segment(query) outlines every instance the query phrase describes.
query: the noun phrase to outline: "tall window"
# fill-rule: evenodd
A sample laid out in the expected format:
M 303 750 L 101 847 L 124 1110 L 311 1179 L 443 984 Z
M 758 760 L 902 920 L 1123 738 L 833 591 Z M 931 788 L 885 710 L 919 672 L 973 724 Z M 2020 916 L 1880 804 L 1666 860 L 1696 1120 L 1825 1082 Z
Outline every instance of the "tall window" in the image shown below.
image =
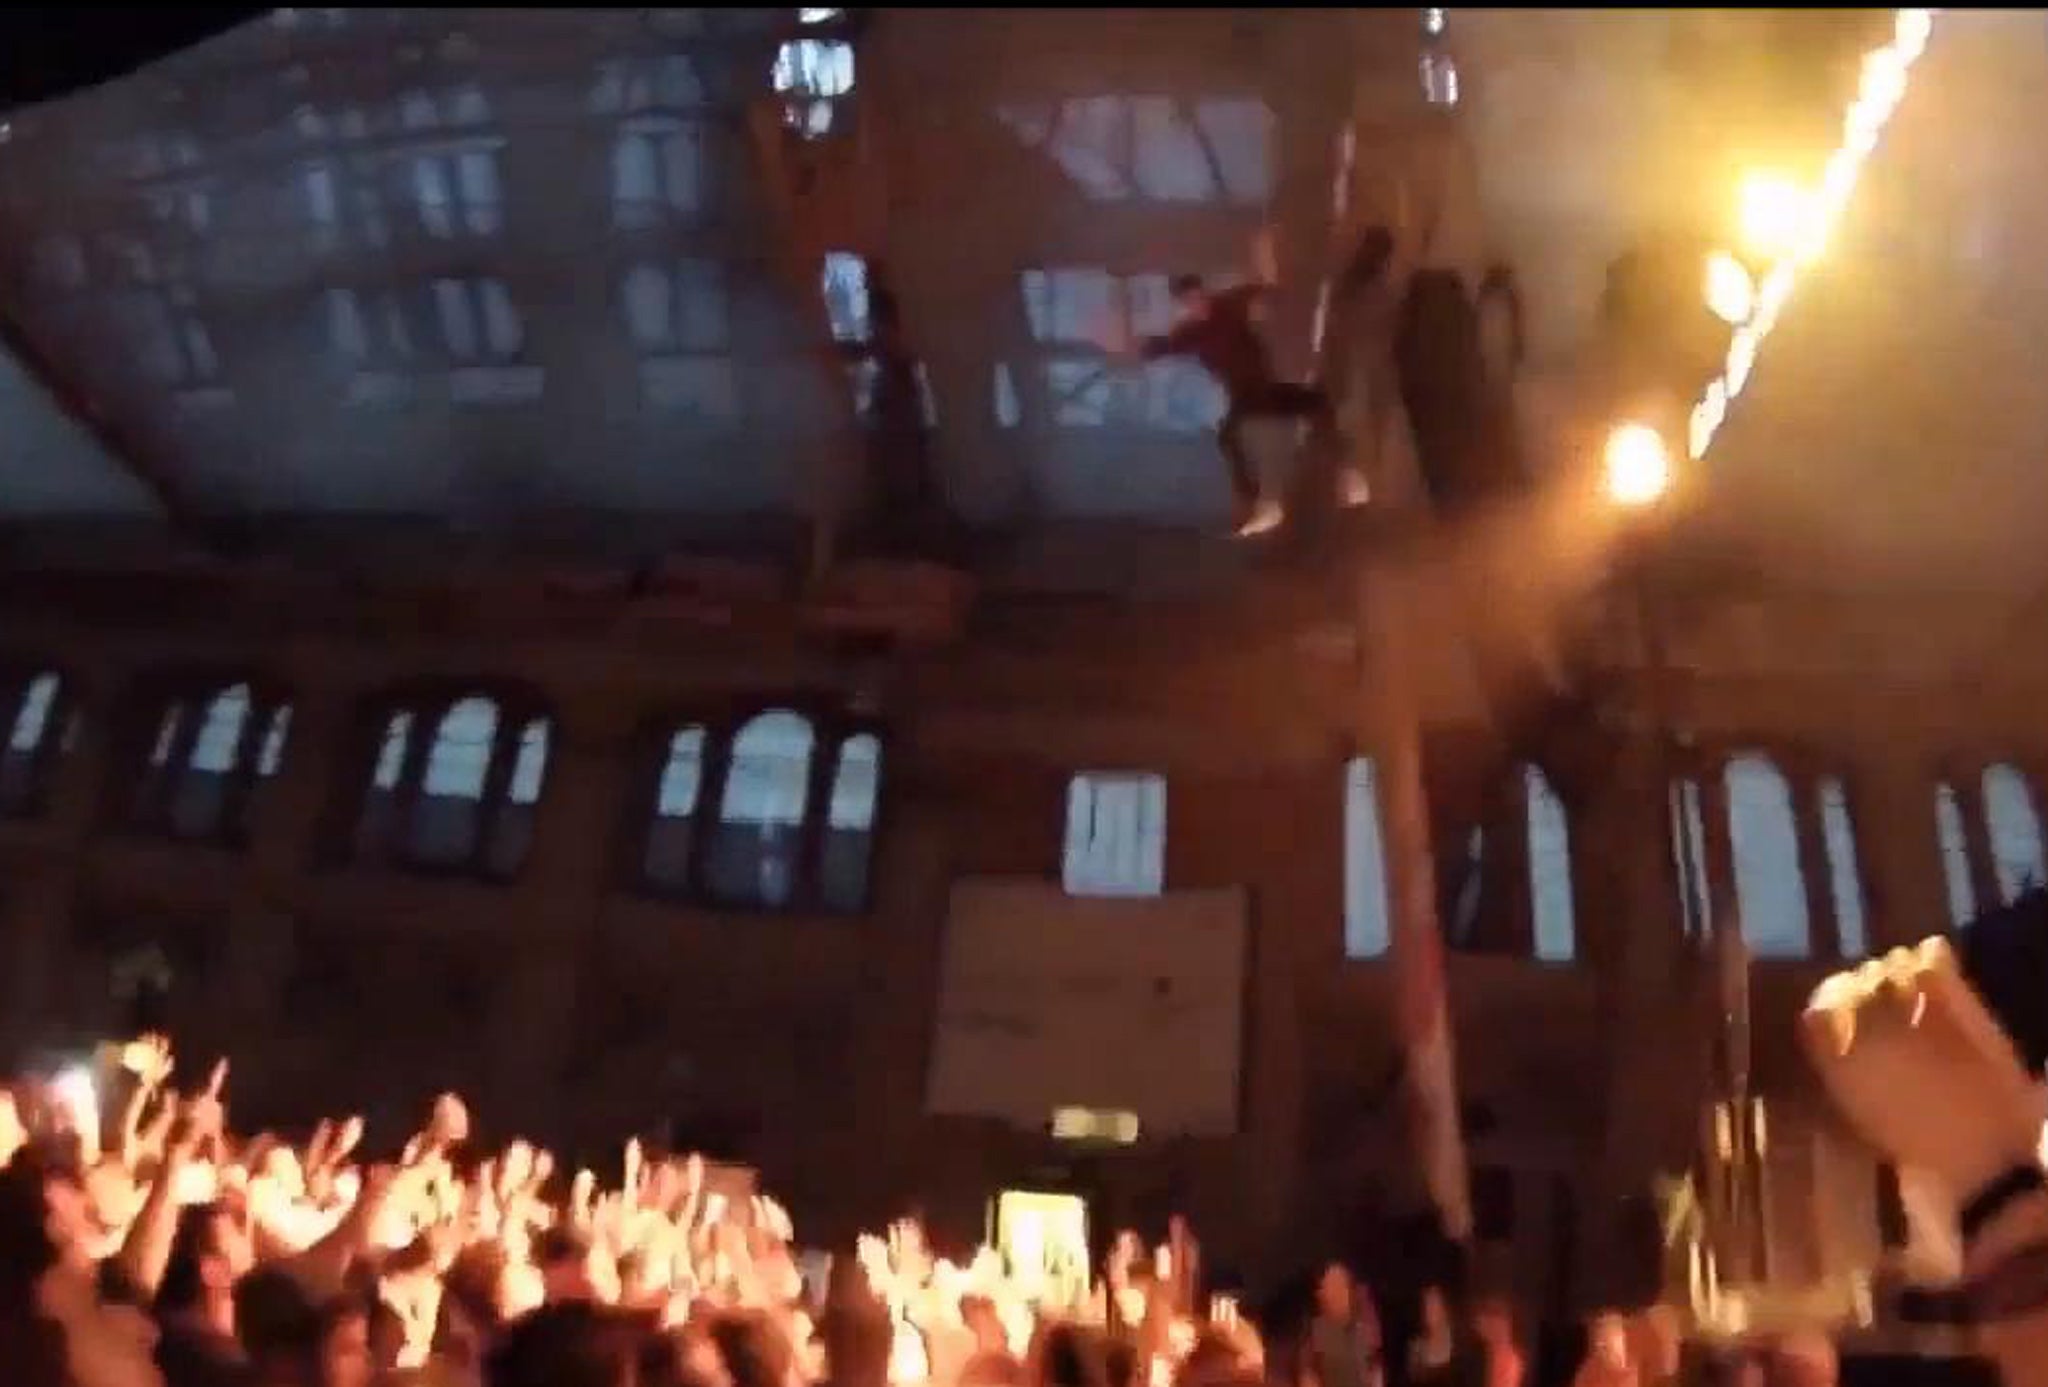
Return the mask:
M 1712 894 L 1707 870 L 1706 821 L 1702 790 L 1699 780 L 1687 776 L 1672 783 L 1669 800 L 1673 863 L 1684 932 L 1690 939 L 1705 940 L 1713 930 Z
M 517 359 L 525 342 L 523 321 L 506 285 L 496 278 L 461 279 L 444 277 L 432 283 L 433 309 L 440 344 L 450 364 L 506 363 Z
M 739 418 L 739 389 L 732 361 L 728 296 L 724 267 L 708 259 L 684 258 L 634 266 L 623 279 L 623 306 L 630 335 L 641 356 L 642 393 L 650 407 L 715 423 L 734 423 Z
M 1934 803 L 1936 836 L 1942 863 L 1946 893 L 1952 923 L 1957 926 L 1967 925 L 1980 913 L 1972 870 L 1970 840 L 1963 811 L 1954 787 L 1944 782 L 1936 786 Z
M 1039 364 L 1052 417 L 1032 422 L 1063 428 L 1119 428 L 1191 433 L 1210 428 L 1222 415 L 1221 390 L 1196 364 L 1176 359 L 1158 360 L 1133 369 L 1108 360 L 1101 346 L 1110 337 L 1131 341 L 1167 331 L 1173 319 L 1166 273 L 1120 276 L 1092 266 L 1025 269 L 1019 280 L 1031 336 L 1044 350 Z M 1020 419 L 1013 386 L 998 402 L 999 420 Z
M 1726 759 L 1717 783 L 1689 777 L 1673 782 L 1670 803 L 1670 825 L 1682 923 L 1689 938 L 1706 939 L 1732 907 L 1750 950 L 1762 959 L 1803 959 L 1819 953 L 1854 959 L 1868 953 L 1867 911 L 1855 833 L 1852 799 L 1842 779 L 1832 775 L 1791 777 L 1768 755 L 1749 751 Z M 1732 871 L 1733 900 L 1708 866 L 1713 861 Z
M 1833 910 L 1840 955 L 1846 959 L 1862 958 L 1870 952 L 1861 874 L 1847 790 L 1839 777 L 1823 777 L 1816 785 L 1831 905 Z
M 1070 98 L 1056 103 L 1020 103 L 999 108 L 998 117 L 1021 143 L 1049 154 L 1085 199 L 1104 202 L 1141 200 L 1165 203 L 1261 206 L 1272 196 L 1276 121 L 1264 102 L 1254 97 L 1211 96 L 1190 101 L 1170 96 L 1113 94 Z
M 792 712 L 764 712 L 746 724 L 733 738 L 716 824 L 707 847 L 706 880 L 714 897 L 734 902 L 784 908 L 794 903 L 803 833 L 810 798 L 815 736 L 810 722 Z
M 2026 773 L 2009 763 L 1996 763 L 1984 769 L 1974 783 L 1941 782 L 1935 790 L 1935 821 L 1952 921 L 1959 926 L 1999 904 L 2009 904 L 2022 892 L 2048 883 L 2048 852 L 2033 785 Z
M 1391 903 L 1375 763 L 1368 757 L 1355 757 L 1346 764 L 1344 822 L 1344 938 L 1346 958 L 1369 959 L 1385 955 L 1391 943 L 1390 911 Z
M 791 710 L 761 711 L 727 733 L 692 723 L 667 733 L 640 862 L 642 884 L 662 894 L 705 899 L 709 904 L 784 910 L 859 911 L 867 905 L 881 763 L 880 741 L 873 733 L 817 722 Z
M 821 260 L 820 285 L 833 338 L 843 344 L 862 344 L 870 338 L 871 330 L 867 262 L 860 255 L 843 251 L 828 251 Z
M 842 741 L 832 775 L 821 854 L 821 888 L 828 907 L 844 910 L 856 909 L 869 898 L 871 853 L 878 796 L 881 761 L 880 742 L 873 734 L 862 733 Z
M 807 36 L 781 44 L 771 70 L 771 84 L 785 99 L 785 122 L 793 129 L 808 138 L 823 136 L 833 129 L 840 100 L 850 95 L 855 87 L 855 48 L 850 42 L 826 36 L 844 17 L 841 9 L 800 9 L 800 24 L 818 31 L 818 36 Z
M 707 172 L 708 160 L 706 131 L 701 122 L 665 116 L 639 116 L 623 121 L 613 147 L 611 174 L 613 221 L 623 229 L 641 229 L 697 219 L 708 207 Z
M 1769 759 L 1755 754 L 1732 757 L 1723 771 L 1738 911 L 1744 939 L 1760 958 L 1802 958 L 1811 955 L 1811 934 L 1806 888 L 1801 863 L 1798 826 L 1790 783 Z
M 460 236 L 494 234 L 502 228 L 503 210 L 496 150 L 488 145 L 463 149 L 422 151 L 409 157 L 406 168 L 411 204 L 426 235 L 443 240 Z
M 1986 836 L 1995 881 L 2002 901 L 2008 904 L 2026 889 L 2048 884 L 2048 860 L 2044 860 L 2043 834 L 2032 788 L 2024 775 L 2009 764 L 1996 764 L 1984 770 L 1981 780 Z
M 641 866 L 644 879 L 651 884 L 671 890 L 687 889 L 697 833 L 698 812 L 703 781 L 706 734 L 704 727 L 692 725 L 675 731 L 668 737 Z
M 1069 786 L 1062 883 L 1070 894 L 1100 896 L 1151 896 L 1163 893 L 1166 822 L 1166 781 L 1162 775 L 1139 773 L 1087 773 L 1075 775 Z
M 321 312 L 326 338 L 334 358 L 349 371 L 349 400 L 351 404 L 374 405 L 403 402 L 410 399 L 419 362 L 415 331 L 399 294 L 390 289 L 374 290 L 331 287 L 322 293 Z
M 127 293 L 121 301 L 121 312 L 129 327 L 137 359 L 154 382 L 185 392 L 216 387 L 222 383 L 222 365 L 210 330 L 193 289 L 182 283 L 160 287 L 139 287 Z
M 1569 825 L 1566 812 L 1540 768 L 1528 764 L 1522 769 L 1533 955 L 1543 962 L 1569 962 L 1574 958 L 1576 946 L 1574 891 Z
M 43 671 L 28 677 L 0 682 L 0 787 L 0 817 L 22 817 L 35 814 L 43 807 L 54 771 L 66 743 L 61 721 L 65 716 L 63 682 L 55 672 Z
M 369 107 L 301 107 L 294 119 L 294 131 L 311 156 L 297 167 L 298 200 L 316 245 L 331 249 L 351 240 L 371 249 L 386 249 L 396 236 L 442 240 L 495 235 L 503 229 L 504 209 L 499 164 L 503 138 L 494 128 L 490 101 L 481 87 L 471 83 L 435 89 L 416 88 Z
M 476 694 L 450 700 L 423 699 L 388 708 L 381 720 L 381 734 L 361 797 L 353 838 L 354 854 L 361 859 L 497 878 L 513 877 L 523 864 L 531 844 L 536 808 L 544 789 L 550 742 L 550 719 L 532 707 L 515 708 L 492 697 Z
M 610 181 L 614 224 L 625 229 L 642 229 L 695 218 L 708 207 L 706 90 L 696 63 L 688 54 L 672 52 L 656 57 L 626 58 L 603 63 L 591 95 L 591 112 L 619 120 L 611 157 Z
M 542 368 L 524 363 L 526 333 L 522 317 L 504 282 L 493 277 L 436 279 L 431 286 L 432 317 L 441 354 L 450 368 L 450 397 L 461 403 L 500 403 L 534 399 L 542 392 Z
M 1419 65 L 1419 74 L 1424 100 L 1432 106 L 1455 107 L 1460 98 L 1459 74 L 1455 60 L 1443 39 L 1446 26 L 1443 21 L 1445 11 L 1441 9 L 1424 9 L 1424 43 Z
M 134 829 L 177 839 L 237 843 L 246 836 L 249 810 L 257 788 L 280 770 L 289 732 L 290 704 L 275 696 L 259 692 L 246 682 L 181 691 L 157 702 L 146 756 L 139 775 L 122 770 L 121 791 L 128 796 L 127 822 Z

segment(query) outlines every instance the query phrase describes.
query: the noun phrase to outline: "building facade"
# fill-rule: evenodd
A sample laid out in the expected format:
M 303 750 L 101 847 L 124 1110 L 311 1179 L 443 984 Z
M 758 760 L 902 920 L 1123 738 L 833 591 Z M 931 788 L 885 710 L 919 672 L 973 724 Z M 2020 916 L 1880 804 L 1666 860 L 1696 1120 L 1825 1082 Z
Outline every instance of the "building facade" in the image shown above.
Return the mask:
M 1705 940 L 1734 928 L 1749 942 L 1754 1085 L 1771 1106 L 1772 1260 L 1794 1281 L 1873 1261 L 1880 1235 L 1877 1170 L 1828 1123 L 1791 1043 L 1798 1005 L 1827 968 L 1970 916 L 2044 874 L 2034 775 L 2048 760 L 2020 581 L 2002 569 L 1997 596 L 1829 595 L 1772 549 L 1731 589 L 1712 553 L 1671 559 L 1653 641 L 1582 582 L 1547 615 L 1591 616 L 1573 662 L 1605 691 L 1573 747 L 1504 737 L 1477 642 L 1552 571 L 1541 547 L 1402 532 L 1421 486 L 1399 447 L 1369 450 L 1377 519 L 1307 563 L 1225 544 L 1214 393 L 1191 367 L 1115 375 L 1107 345 L 1164 326 L 1168 275 L 1236 269 L 1253 234 L 1270 229 L 1284 270 L 1272 330 L 1289 373 L 1307 371 L 1347 206 L 1421 208 L 1416 256 L 1457 262 L 1510 222 L 1534 288 L 1526 420 L 1555 412 L 1610 246 L 1585 222 L 1606 195 L 1499 178 L 1504 126 L 1463 163 L 1442 14 L 893 12 L 742 11 L 456 12 L 289 10 L 115 85 L 0 126 L 0 307 L 18 369 L 1 379 L 0 498 L 9 508 L 0 611 L 0 1034 L 25 1059 L 151 1021 L 193 1055 L 230 1054 L 237 1116 L 287 1126 L 356 1107 L 391 1141 L 436 1090 L 465 1091 L 486 1131 L 528 1134 L 595 1161 L 638 1132 L 753 1162 L 821 1242 L 919 1205 L 945 1240 L 973 1239 L 1000 1188 L 1053 1180 L 1086 1188 L 1106 1219 L 1192 1216 L 1214 1268 L 1266 1287 L 1329 1253 L 1396 1260 L 1400 1221 L 1424 1207 L 1398 1090 L 1395 885 L 1420 879 L 1444 938 L 1464 1141 L 1486 1274 L 1559 1311 L 1647 1294 L 1656 1279 L 1652 1183 L 1693 1163 L 1721 1024 Z M 1075 1152 L 1041 1128 L 934 1103 L 963 891 L 996 884 L 1072 927 L 1074 902 L 1233 901 L 1229 994 L 1191 1011 L 1190 1065 L 1236 1086 L 1221 1122 L 1150 1124 L 1129 1148 Z M 948 567 L 858 557 L 859 501 L 910 437 L 974 559 Z M 1570 58 L 1477 19 L 1527 111 L 1574 82 Z M 1730 495 L 1781 459 L 1768 394 L 1730 426 Z M 1111 983 L 1165 1001 L 1179 978 L 1105 952 Z M 1389 796 L 1424 794 L 1429 841 L 1389 834 Z M 873 308 L 888 291 L 914 360 L 885 358 Z M 1092 1105 L 1145 1111 L 1157 1093 L 1088 1094 Z M 1804 418 L 1802 457 L 1833 435 Z

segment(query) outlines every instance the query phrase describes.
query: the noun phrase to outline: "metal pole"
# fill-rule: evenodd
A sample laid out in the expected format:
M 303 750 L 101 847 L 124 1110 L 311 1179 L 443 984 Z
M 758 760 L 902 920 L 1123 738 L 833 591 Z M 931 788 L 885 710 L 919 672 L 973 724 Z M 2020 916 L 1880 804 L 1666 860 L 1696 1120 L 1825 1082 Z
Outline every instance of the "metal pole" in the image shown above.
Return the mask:
M 1708 1244 L 1716 1249 L 1722 1278 L 1738 1284 L 1758 1279 L 1765 1271 L 1759 1215 L 1762 1189 L 1758 1142 L 1760 1116 L 1751 1095 L 1750 960 L 1738 913 L 1712 914 L 1711 888 L 1693 836 L 1694 817 L 1705 813 L 1701 797 L 1688 798 L 1672 706 L 1672 670 L 1657 572 L 1639 536 L 1625 553 L 1635 570 L 1631 584 L 1645 665 L 1646 699 L 1658 775 L 1665 786 L 1682 909 L 1703 939 L 1714 969 L 1717 1043 L 1712 1087 L 1704 1130 L 1708 1168 L 1702 1203 Z
M 1390 883 L 1391 929 L 1390 950 L 1414 1155 L 1447 1237 L 1463 1246 L 1471 1235 L 1470 1197 L 1457 1090 L 1455 1059 L 1424 772 L 1422 709 L 1412 680 L 1421 649 L 1410 610 L 1414 575 L 1392 564 L 1355 576 L 1359 639 L 1359 696 L 1368 726 L 1368 744 L 1378 764 L 1382 830 Z

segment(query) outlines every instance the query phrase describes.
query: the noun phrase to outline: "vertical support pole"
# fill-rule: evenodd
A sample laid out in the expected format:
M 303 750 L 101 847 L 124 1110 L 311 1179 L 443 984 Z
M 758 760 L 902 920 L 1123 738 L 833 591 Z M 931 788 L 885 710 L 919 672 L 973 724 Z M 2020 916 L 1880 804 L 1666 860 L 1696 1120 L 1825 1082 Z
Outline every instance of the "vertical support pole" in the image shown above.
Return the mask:
M 1411 1136 L 1422 1177 L 1448 1237 L 1463 1245 L 1472 1232 L 1469 1186 L 1458 1102 L 1453 1041 L 1424 776 L 1421 706 L 1413 680 L 1416 645 L 1411 636 L 1413 592 L 1407 576 L 1383 569 L 1358 575 L 1359 695 L 1370 744 L 1381 766 L 1382 824 L 1392 891 L 1391 946 Z

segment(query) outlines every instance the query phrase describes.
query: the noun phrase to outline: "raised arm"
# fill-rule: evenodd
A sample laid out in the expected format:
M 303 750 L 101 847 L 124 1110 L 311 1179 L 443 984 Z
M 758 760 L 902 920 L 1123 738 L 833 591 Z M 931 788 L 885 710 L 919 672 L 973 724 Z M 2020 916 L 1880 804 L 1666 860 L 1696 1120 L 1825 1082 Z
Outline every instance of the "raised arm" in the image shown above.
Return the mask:
M 221 1119 L 218 1101 L 209 1093 L 184 1104 L 149 1191 L 114 1260 L 129 1282 L 146 1296 L 153 1297 L 163 1281 L 175 1239 L 180 1210 L 178 1187 L 182 1173 L 197 1160 L 200 1148 L 218 1132 Z

